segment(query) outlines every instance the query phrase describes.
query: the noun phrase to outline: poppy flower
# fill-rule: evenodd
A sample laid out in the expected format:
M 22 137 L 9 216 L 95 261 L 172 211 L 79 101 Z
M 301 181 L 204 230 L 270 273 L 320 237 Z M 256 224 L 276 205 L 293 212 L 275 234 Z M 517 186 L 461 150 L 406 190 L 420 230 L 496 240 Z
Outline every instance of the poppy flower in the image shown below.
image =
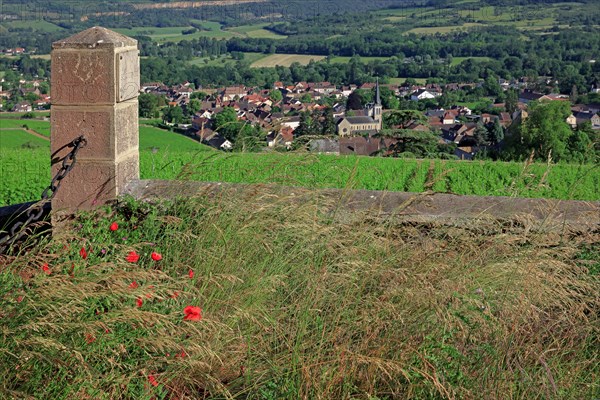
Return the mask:
M 85 336 L 86 342 L 89 344 L 93 343 L 96 339 L 92 334 L 86 333 Z
M 144 295 L 147 297 L 145 298 L 151 299 L 152 297 L 153 296 L 149 293 L 148 293 Z
M 158 261 L 162 260 L 162 255 L 158 253 L 154 252 L 151 253 L 151 257 L 154 261 Z
M 176 299 L 179 296 L 180 292 L 176 291 L 170 296 L 172 299 Z
M 88 254 L 87 253 L 86 249 L 83 247 L 82 247 L 79 252 L 80 255 L 84 260 L 87 259 Z
M 127 261 L 131 263 L 135 263 L 139 260 L 140 256 L 134 251 L 131 251 L 126 258 L 126 262 Z
M 118 229 L 118 224 L 115 222 L 113 222 L 110 226 L 109 230 L 110 229 L 112 231 L 117 231 Z
M 202 310 L 200 307 L 192 306 L 186 306 L 183 311 L 185 315 L 184 320 L 195 321 L 200 321 L 202 318 Z
M 134 281 L 128 286 L 133 289 L 134 289 L 139 287 L 138 283 L 135 281 Z
M 178 354 L 177 353 L 176 357 L 185 358 L 186 356 L 186 354 L 184 350 L 183 350 Z
M 46 273 L 48 275 L 52 274 L 51 273 L 51 269 L 50 269 L 48 264 L 46 263 L 44 264 L 43 264 L 41 268 L 42 268 L 42 271 Z
M 151 385 L 155 386 L 156 388 L 159 384 L 156 379 L 153 375 L 149 375 L 148 378 L 149 381 Z
M 16 299 L 18 303 L 21 303 L 23 301 L 24 297 L 22 296 L 18 296 L 17 299 Z
M 194 272 L 191 268 L 188 273 L 189 278 L 192 279 L 194 276 Z
M 138 307 L 142 307 L 143 303 L 143 300 L 141 298 L 137 298 L 136 301 L 137 308 Z

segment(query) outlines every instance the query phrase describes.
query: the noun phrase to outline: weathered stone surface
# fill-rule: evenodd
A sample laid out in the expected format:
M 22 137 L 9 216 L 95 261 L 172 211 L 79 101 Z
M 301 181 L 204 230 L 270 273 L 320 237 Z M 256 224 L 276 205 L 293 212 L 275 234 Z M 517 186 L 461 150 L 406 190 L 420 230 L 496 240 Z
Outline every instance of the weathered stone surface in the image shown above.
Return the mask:
M 51 124 L 52 128 L 51 143 L 51 149 L 53 153 L 62 147 L 81 135 L 85 136 L 88 142 L 87 146 L 81 149 L 78 155 L 78 159 L 103 159 L 114 160 L 115 156 L 115 145 L 114 136 L 112 132 L 114 124 L 114 107 L 108 106 L 94 108 L 76 107 L 66 107 L 54 106 L 51 115 Z
M 82 134 L 87 138 L 87 145 L 78 152 L 76 165 L 62 182 L 60 189 L 52 202 L 53 212 L 70 213 L 83 209 L 89 209 L 114 199 L 128 181 L 139 178 L 139 125 L 138 121 L 139 55 L 135 40 L 103 28 L 95 27 L 53 44 L 52 61 L 52 79 L 53 97 L 51 133 L 51 146 L 53 154 L 53 175 L 61 168 L 63 158 L 72 150 L 67 145 Z
M 116 168 L 115 164 L 111 162 L 89 161 L 78 159 L 76 165 L 62 182 L 61 186 L 52 202 L 52 206 L 53 212 L 72 212 L 76 210 L 87 210 L 103 204 L 110 200 L 115 199 L 117 195 L 115 173 Z M 60 163 L 54 165 L 52 169 L 54 175 L 59 170 Z
M 53 43 L 53 49 L 90 49 L 107 48 L 111 49 L 130 46 L 137 46 L 137 40 L 107 29 L 105 28 L 96 26 L 76 34 L 70 37 Z
M 118 101 L 120 102 L 138 97 L 140 86 L 140 77 L 139 54 L 138 49 L 134 49 L 123 52 L 117 54 L 118 69 L 119 97 Z
M 172 199 L 187 197 L 210 195 L 220 195 L 227 196 L 230 190 L 247 195 L 247 201 L 256 201 L 258 205 L 267 196 L 274 201 L 278 198 L 301 206 L 317 199 L 322 206 L 322 211 L 343 220 L 352 222 L 355 215 L 366 215 L 370 218 L 413 223 L 428 223 L 462 225 L 471 224 L 481 227 L 481 222 L 490 222 L 493 227 L 514 226 L 526 230 L 545 232 L 590 232 L 600 229 L 600 202 L 572 201 L 486 196 L 464 196 L 436 193 L 414 193 L 379 191 L 335 189 L 311 189 L 260 184 L 240 184 L 205 182 L 150 180 L 129 181 L 124 193 L 141 200 Z
M 116 177 L 116 196 L 122 193 L 127 183 L 133 180 L 139 180 L 139 152 L 134 152 L 127 157 L 119 160 L 117 164 Z
M 52 103 L 56 105 L 111 104 L 115 102 L 115 80 L 114 53 L 101 50 L 93 51 L 63 51 L 59 50 L 52 53 L 51 74 L 52 86 Z
M 138 101 L 136 97 L 136 99 L 121 103 L 116 106 L 115 113 L 114 134 L 116 146 L 116 154 L 118 155 L 130 152 L 139 148 L 139 124 Z

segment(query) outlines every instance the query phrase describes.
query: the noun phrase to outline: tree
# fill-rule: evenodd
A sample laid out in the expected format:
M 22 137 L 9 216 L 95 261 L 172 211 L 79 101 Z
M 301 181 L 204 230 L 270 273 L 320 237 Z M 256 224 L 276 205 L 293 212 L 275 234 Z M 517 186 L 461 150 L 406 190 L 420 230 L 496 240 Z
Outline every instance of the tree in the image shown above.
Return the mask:
M 200 100 L 196 99 L 191 99 L 189 103 L 188 103 L 186 107 L 186 111 L 188 116 L 192 116 L 196 114 L 200 110 L 202 106 Z
M 163 111 L 163 122 L 173 123 L 174 124 L 178 124 L 182 122 L 184 117 L 184 114 L 182 108 L 178 106 L 170 106 Z
M 517 140 L 511 140 L 512 150 L 517 156 L 522 158 L 527 157 L 533 150 L 535 159 L 540 160 L 546 160 L 551 154 L 552 160 L 559 161 L 567 155 L 567 146 L 569 139 L 573 133 L 566 120 L 571 113 L 569 102 L 555 101 L 530 102 L 529 111 L 529 116 L 519 128 L 517 132 Z
M 152 118 L 154 115 L 158 107 L 158 97 L 151 94 L 143 93 L 138 96 L 139 106 L 139 116 L 143 118 Z
M 357 90 L 354 90 L 349 96 L 347 102 L 346 108 L 349 110 L 358 110 L 363 108 L 362 99 L 360 95 Z
M 234 143 L 238 135 L 244 124 L 238 120 L 237 114 L 235 110 L 231 107 L 225 107 L 222 112 L 215 114 L 214 126 L 214 130 L 220 134 L 224 138 Z
M 516 90 L 510 90 L 506 92 L 505 107 L 506 112 L 507 112 L 512 115 L 518 108 L 518 94 Z
M 500 119 L 495 119 L 494 123 L 489 130 L 488 136 L 490 141 L 492 145 L 496 145 L 501 142 L 504 138 L 504 129 L 500 123 Z
M 280 90 L 276 89 L 272 90 L 271 90 L 269 94 L 269 97 L 273 102 L 275 104 L 279 103 L 283 98 L 283 96 Z
M 407 128 L 410 123 L 414 122 L 422 124 L 426 123 L 427 119 L 423 113 L 419 111 L 415 110 L 395 110 L 393 111 L 384 113 L 383 118 L 383 124 L 384 128 L 391 128 L 398 127 L 402 129 Z
M 474 138 L 476 142 L 477 146 L 486 146 L 490 144 L 490 139 L 488 135 L 488 131 L 482 123 L 478 123 L 476 129 L 474 133 Z

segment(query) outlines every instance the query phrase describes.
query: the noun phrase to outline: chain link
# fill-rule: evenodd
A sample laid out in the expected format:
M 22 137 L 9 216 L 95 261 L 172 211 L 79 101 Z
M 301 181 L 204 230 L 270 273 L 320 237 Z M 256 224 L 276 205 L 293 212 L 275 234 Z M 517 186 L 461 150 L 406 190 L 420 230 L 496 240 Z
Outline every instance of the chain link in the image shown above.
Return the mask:
M 66 177 L 73 168 L 76 162 L 77 154 L 79 150 L 87 145 L 87 141 L 84 136 L 80 136 L 64 147 L 73 148 L 65 157 L 62 161 L 61 167 L 52 180 L 48 187 L 45 188 L 41 196 L 41 200 L 28 208 L 25 215 L 28 218 L 24 221 L 16 221 L 10 229 L 0 237 L 0 253 L 5 252 L 7 248 L 22 238 L 27 232 L 27 227 L 31 224 L 40 220 L 44 213 L 44 205 L 53 199 L 61 185 L 62 180 Z

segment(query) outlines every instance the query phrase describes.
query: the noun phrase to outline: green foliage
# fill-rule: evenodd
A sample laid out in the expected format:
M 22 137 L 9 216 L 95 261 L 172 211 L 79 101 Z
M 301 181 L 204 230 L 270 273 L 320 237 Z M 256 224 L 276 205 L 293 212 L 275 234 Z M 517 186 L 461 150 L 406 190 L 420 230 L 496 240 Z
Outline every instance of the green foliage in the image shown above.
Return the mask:
M 556 161 L 570 161 L 569 153 L 567 151 L 568 144 L 573 132 L 566 121 L 571 113 L 569 102 L 555 101 L 547 101 L 543 102 L 530 102 L 529 115 L 511 140 L 508 144 L 508 150 L 509 154 L 514 154 L 518 157 L 527 158 L 533 151 L 534 159 L 542 161 L 547 160 L 549 156 Z

